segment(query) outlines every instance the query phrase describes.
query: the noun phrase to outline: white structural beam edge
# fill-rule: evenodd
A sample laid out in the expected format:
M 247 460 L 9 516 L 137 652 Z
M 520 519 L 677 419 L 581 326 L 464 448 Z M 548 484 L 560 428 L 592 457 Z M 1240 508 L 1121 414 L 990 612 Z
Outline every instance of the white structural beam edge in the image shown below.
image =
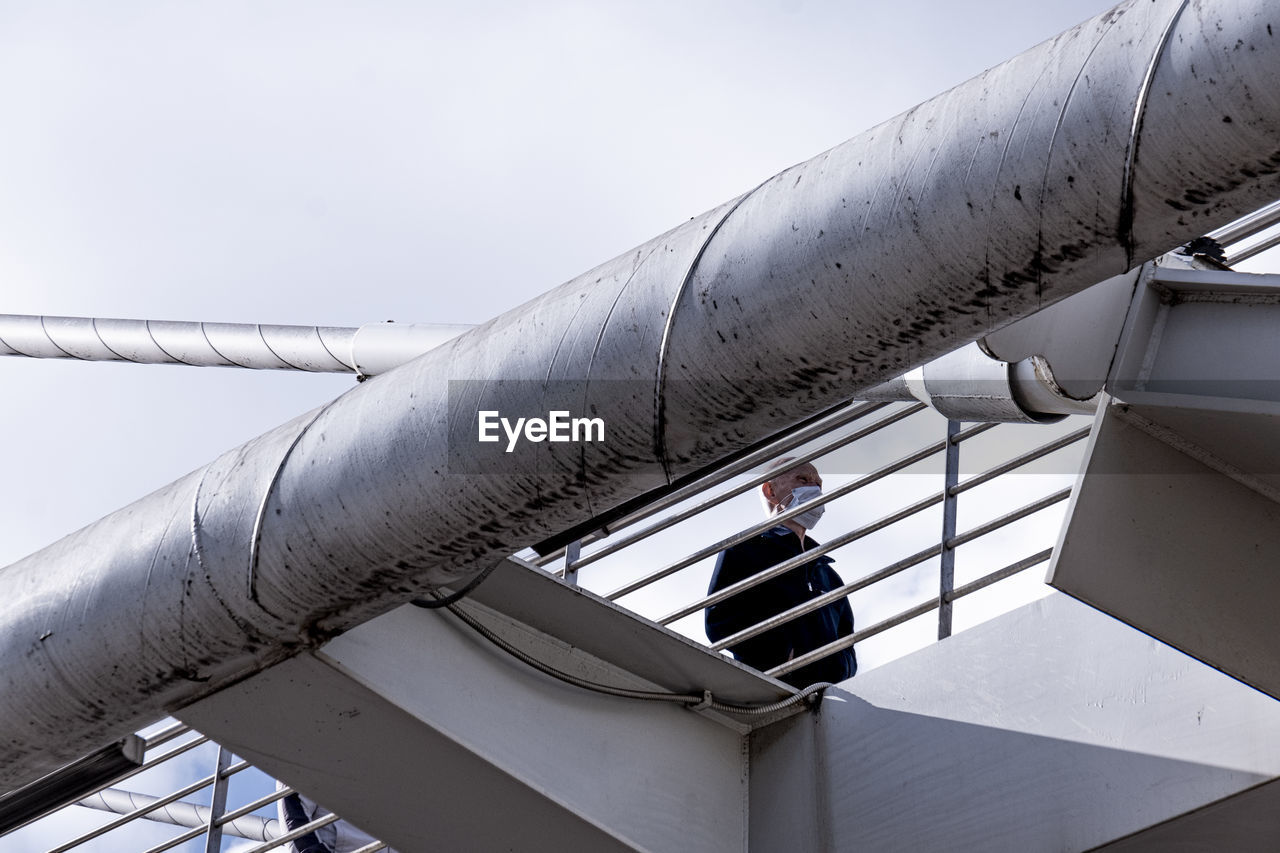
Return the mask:
M 103 361 L 350 373 L 366 376 L 376 375 L 415 358 L 472 327 L 467 325 L 370 323 L 357 328 L 122 319 L 0 314 L 0 355 Z
M 1018 318 L 1186 242 L 1280 197 L 1280 8 L 1268 0 L 1137 0 L 1119 6 L 811 160 L 379 378 L 227 454 L 205 467 L 0 572 L 0 787 L 16 785 L 438 585 L 457 584 L 513 552 L 702 470 L 720 459 Z M 519 465 L 497 445 L 475 442 L 478 409 L 530 416 L 565 408 L 607 419 L 606 442 L 538 444 Z

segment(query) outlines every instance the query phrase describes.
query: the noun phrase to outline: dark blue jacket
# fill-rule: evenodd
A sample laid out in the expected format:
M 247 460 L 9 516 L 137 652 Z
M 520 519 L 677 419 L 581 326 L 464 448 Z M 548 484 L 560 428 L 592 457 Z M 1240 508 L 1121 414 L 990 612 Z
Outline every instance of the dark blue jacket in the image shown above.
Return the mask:
M 822 555 L 779 576 L 707 608 L 705 620 L 707 636 L 715 642 L 843 585 L 830 557 Z M 757 669 L 766 670 L 853 632 L 853 613 L 846 597 L 729 648 L 735 658 Z M 806 536 L 802 545 L 795 533 L 781 524 L 720 553 L 707 593 L 713 593 L 818 546 L 815 541 Z M 780 677 L 784 681 L 798 687 L 821 681 L 838 682 L 854 675 L 857 668 L 855 653 L 851 647 Z

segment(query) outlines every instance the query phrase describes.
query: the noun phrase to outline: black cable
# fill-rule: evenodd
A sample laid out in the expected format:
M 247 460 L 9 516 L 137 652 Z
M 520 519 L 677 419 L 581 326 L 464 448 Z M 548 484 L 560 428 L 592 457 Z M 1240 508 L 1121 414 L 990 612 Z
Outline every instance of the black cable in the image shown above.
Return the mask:
M 446 597 L 436 597 L 433 601 L 420 604 L 418 600 L 412 601 L 414 605 L 435 608 L 446 607 L 463 622 L 491 643 L 510 655 L 543 673 L 575 686 L 604 694 L 647 701 L 665 701 L 681 704 L 693 710 L 709 709 L 745 716 L 755 716 L 773 713 L 802 702 L 809 702 L 822 691 L 834 685 L 828 682 L 816 683 L 785 699 L 763 705 L 740 705 L 716 700 L 709 690 L 702 691 L 701 695 L 653 691 L 644 691 L 601 684 L 561 671 L 513 646 L 466 613 L 452 605 L 468 590 L 464 590 Z
M 497 568 L 501 561 L 493 564 L 476 575 L 461 589 L 446 596 L 429 599 L 413 599 L 410 603 L 418 607 L 429 609 L 435 609 L 448 607 L 463 599 L 468 595 Z

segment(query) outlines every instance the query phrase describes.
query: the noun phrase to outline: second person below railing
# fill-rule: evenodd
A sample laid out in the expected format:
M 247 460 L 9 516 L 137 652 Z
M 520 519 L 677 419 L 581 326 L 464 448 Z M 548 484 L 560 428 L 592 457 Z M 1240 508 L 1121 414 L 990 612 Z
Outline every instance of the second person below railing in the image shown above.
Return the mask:
M 821 555 L 778 576 L 706 608 L 705 629 L 712 644 L 766 620 L 844 585 L 829 556 Z M 854 620 L 847 596 L 729 647 L 736 659 L 763 672 L 853 633 Z M 817 524 L 825 508 L 821 503 L 719 553 L 708 590 L 710 595 L 819 546 L 806 532 Z M 796 464 L 796 457 L 786 457 L 773 462 L 767 470 L 779 473 L 761 485 L 760 495 L 769 516 L 796 508 L 821 496 L 822 479 L 814 464 Z M 799 688 L 823 681 L 837 683 L 854 675 L 858 666 L 853 648 L 848 648 L 782 676 L 782 680 Z

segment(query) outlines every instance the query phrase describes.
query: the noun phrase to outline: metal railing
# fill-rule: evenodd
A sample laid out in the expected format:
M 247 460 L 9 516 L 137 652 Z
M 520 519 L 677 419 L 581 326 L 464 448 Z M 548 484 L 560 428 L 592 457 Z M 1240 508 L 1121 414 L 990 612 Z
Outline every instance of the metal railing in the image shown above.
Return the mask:
M 0 848 L 18 847 L 55 853 L 76 850 L 164 852 L 169 850 L 250 853 L 286 850 L 288 842 L 340 820 L 334 813 L 321 814 L 303 826 L 287 833 L 274 815 L 277 802 L 294 792 L 185 725 L 177 722 L 145 736 L 144 762 L 72 805 L 58 809 L 5 835 Z M 51 844 L 48 839 L 67 837 L 71 825 L 82 823 L 91 810 L 115 815 L 112 819 Z M 171 787 L 173 778 L 195 779 L 163 793 L 153 794 L 130 790 L 135 787 Z M 183 827 L 183 832 L 158 839 L 157 833 L 163 825 Z M 373 853 L 387 848 L 381 841 L 363 846 L 357 853 Z M 246 782 L 232 790 L 233 780 Z M 203 792 L 204 803 L 192 800 Z M 202 764 L 210 772 L 201 774 Z
M 780 676 L 830 654 L 862 642 L 937 611 L 936 638 L 951 635 L 954 603 L 1050 560 L 1060 518 L 1048 512 L 1068 500 L 1090 418 L 1077 416 L 1053 425 L 961 424 L 944 419 L 921 404 L 853 404 L 794 435 L 787 436 L 581 540 L 531 561 L 719 652 L 850 595 L 859 631 L 768 671 Z M 875 566 L 869 571 L 841 570 L 847 581 L 840 587 L 714 643 L 708 642 L 699 617 L 707 608 L 782 575 L 824 554 L 839 554 L 838 565 Z M 706 583 L 718 554 L 820 504 L 828 507 L 821 532 L 829 534 L 818 547 L 710 594 Z M 816 465 L 826 481 L 822 497 L 770 517 L 738 500 L 776 474 L 761 470 L 762 464 L 785 455 Z M 910 592 L 917 600 L 903 602 L 903 590 L 887 590 L 885 585 L 912 573 Z M 884 660 L 921 646 L 921 642 L 900 640 L 895 650 L 877 655 Z M 1023 591 L 1012 597 L 1004 610 L 1038 593 Z M 922 569 L 929 571 L 928 592 L 921 593 Z M 968 552 L 974 555 L 957 570 L 957 556 Z M 1050 471 L 1022 477 L 1037 464 Z M 880 509 L 874 516 L 863 516 L 869 506 Z M 892 459 L 874 466 L 865 460 Z M 891 560 L 877 559 L 897 549 Z M 730 535 L 708 535 L 719 528 Z M 750 516 L 761 519 L 742 527 Z

